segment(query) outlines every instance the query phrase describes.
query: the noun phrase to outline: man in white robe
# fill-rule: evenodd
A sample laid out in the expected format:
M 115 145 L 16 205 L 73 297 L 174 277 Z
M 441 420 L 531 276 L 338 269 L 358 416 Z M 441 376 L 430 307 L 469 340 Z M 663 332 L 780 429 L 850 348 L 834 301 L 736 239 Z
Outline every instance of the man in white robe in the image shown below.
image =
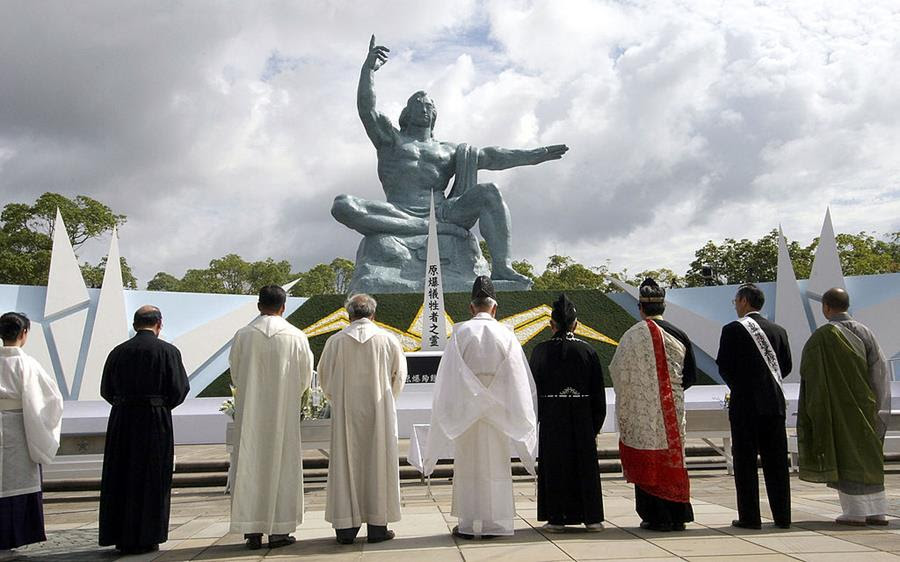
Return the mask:
M 537 444 L 536 397 L 535 387 L 526 357 L 513 331 L 495 320 L 497 304 L 493 285 L 488 277 L 482 276 L 475 280 L 470 307 L 473 319 L 454 326 L 453 335 L 441 359 L 434 390 L 431 423 L 423 461 L 425 475 L 431 474 L 442 451 L 452 442 L 454 450 L 454 470 L 451 514 L 459 519 L 452 534 L 466 539 L 514 534 L 515 509 L 510 465 L 511 445 L 529 473 L 534 475 Z
M 231 376 L 235 389 L 235 479 L 232 494 L 231 517 L 231 533 L 245 533 L 249 549 L 261 548 L 262 533 L 268 534 L 270 549 L 291 544 L 296 540 L 291 535 L 303 520 L 303 494 L 300 428 L 300 401 L 312 378 L 313 358 L 306 335 L 283 318 L 287 296 L 281 287 L 272 285 L 261 288 L 259 299 L 260 316 L 235 334 L 230 355 Z
M 60 442 L 63 401 L 55 381 L 36 360 L 23 351 L 31 328 L 30 320 L 23 314 L 11 312 L 0 316 L 0 338 L 3 344 L 0 348 L 0 452 L 0 551 L 46 540 L 43 515 L 40 465 L 52 463 Z
M 373 297 L 359 293 L 348 300 L 346 307 L 351 323 L 340 332 L 329 338 L 321 355 L 318 368 L 319 379 L 326 397 L 331 403 L 332 425 L 325 517 L 334 526 L 339 544 L 352 544 L 362 523 L 367 523 L 367 539 L 370 544 L 392 539 L 395 533 L 387 528 L 388 523 L 399 521 L 401 517 L 399 471 L 398 436 L 395 401 L 402 389 L 406 378 L 406 360 L 398 339 L 373 323 L 377 304 Z

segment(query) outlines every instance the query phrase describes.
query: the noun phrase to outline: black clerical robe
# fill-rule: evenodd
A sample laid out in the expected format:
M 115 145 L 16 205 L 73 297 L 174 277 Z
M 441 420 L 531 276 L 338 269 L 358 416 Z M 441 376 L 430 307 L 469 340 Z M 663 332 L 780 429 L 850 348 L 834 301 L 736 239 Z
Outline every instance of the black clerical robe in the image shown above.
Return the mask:
M 679 502 L 667 500 L 648 493 L 639 486 L 635 485 L 635 505 L 636 511 L 642 520 L 663 527 L 670 525 L 677 526 L 694 520 L 692 505 L 688 502 Z M 660 317 L 655 317 L 654 322 L 666 332 L 682 343 L 685 347 L 685 353 L 682 371 L 682 386 L 685 391 L 696 382 L 697 378 L 696 362 L 691 342 L 685 332 Z
M 530 364 L 538 396 L 539 445 L 538 452 L 538 520 L 560 525 L 602 522 L 604 517 L 595 439 L 601 428 L 606 414 L 606 402 L 602 368 L 596 352 L 586 343 L 565 332 L 559 332 L 549 340 L 536 346 L 531 357 Z
M 112 405 L 106 436 L 100 500 L 99 542 L 100 546 L 111 545 L 124 549 L 151 547 L 167 540 L 174 451 L 174 442 L 171 409 L 182 403 L 190 388 L 179 350 L 172 345 L 159 339 L 150 330 L 141 330 L 131 339 L 114 348 L 106 360 L 101 383 L 101 396 Z

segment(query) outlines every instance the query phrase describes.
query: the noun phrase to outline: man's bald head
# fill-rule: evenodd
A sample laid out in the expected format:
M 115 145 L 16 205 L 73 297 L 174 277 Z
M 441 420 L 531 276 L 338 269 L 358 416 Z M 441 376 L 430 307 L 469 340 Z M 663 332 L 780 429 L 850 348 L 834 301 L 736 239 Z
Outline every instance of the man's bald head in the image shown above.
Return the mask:
M 850 302 L 849 294 L 842 288 L 835 287 L 828 290 L 823 294 L 822 299 L 823 312 L 827 319 L 830 315 L 844 313 L 849 310 Z
M 150 329 L 150 330 L 157 329 L 161 328 L 162 318 L 161 312 L 156 306 L 150 305 L 143 305 L 134 313 L 133 324 L 135 331 Z

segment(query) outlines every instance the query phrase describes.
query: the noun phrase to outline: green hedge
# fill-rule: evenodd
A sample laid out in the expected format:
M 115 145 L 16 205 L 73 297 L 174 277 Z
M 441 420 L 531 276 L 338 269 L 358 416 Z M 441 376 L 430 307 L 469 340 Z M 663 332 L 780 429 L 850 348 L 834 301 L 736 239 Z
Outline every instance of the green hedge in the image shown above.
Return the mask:
M 634 318 L 602 292 L 595 290 L 575 290 L 566 292 L 577 308 L 579 321 L 614 340 L 618 341 L 624 332 L 635 323 Z M 423 294 L 385 294 L 374 296 L 378 302 L 376 319 L 380 322 L 404 331 L 409 327 L 423 301 Z M 560 293 L 556 291 L 520 291 L 498 293 L 499 304 L 498 317 L 503 318 L 529 310 L 542 304 L 550 306 Z M 301 329 L 305 328 L 342 307 L 345 297 L 338 295 L 323 295 L 310 298 L 287 319 Z M 469 319 L 469 293 L 447 293 L 444 298 L 446 311 L 455 322 Z M 608 373 L 608 367 L 616 346 L 586 338 L 582 338 L 596 350 L 604 367 L 604 374 L 607 386 L 611 386 Z M 199 396 L 229 396 L 230 375 L 227 371 L 202 391 Z M 310 345 L 317 362 L 327 339 L 333 332 L 310 338 Z M 545 328 L 523 347 L 529 356 L 534 347 L 551 336 L 549 328 Z M 713 380 L 701 372 L 699 384 L 714 384 Z

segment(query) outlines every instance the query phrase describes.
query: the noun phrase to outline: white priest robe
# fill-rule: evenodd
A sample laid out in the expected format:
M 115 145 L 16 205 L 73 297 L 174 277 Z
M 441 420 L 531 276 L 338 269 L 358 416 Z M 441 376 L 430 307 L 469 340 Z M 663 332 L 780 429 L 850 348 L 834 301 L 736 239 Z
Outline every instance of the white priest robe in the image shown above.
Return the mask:
M 459 519 L 458 525 L 460 533 L 476 535 L 513 535 L 515 513 L 510 462 L 510 443 L 528 471 L 533 475 L 537 446 L 536 391 L 528 363 L 514 332 L 485 313 L 479 313 L 472 320 L 454 325 L 453 335 L 441 359 L 434 390 L 431 423 L 423 461 L 425 475 L 432 473 L 441 451 L 452 441 L 454 452 L 454 471 L 451 514 Z
M 29 357 L 21 347 L 3 346 L 0 350 L 0 498 L 23 495 L 41 491 L 40 465 L 52 463 L 59 446 L 63 403 L 62 397 L 55 382 L 34 358 Z
M 402 389 L 406 378 L 406 358 L 397 339 L 368 319 L 359 319 L 329 338 L 321 355 L 318 367 L 319 380 L 326 397 L 331 403 L 332 425 L 325 518 L 336 529 L 359 527 L 362 523 L 383 526 L 401 519 L 399 470 L 398 435 L 395 401 Z
M 231 533 L 287 534 L 294 531 L 303 518 L 303 493 L 300 430 L 300 402 L 302 393 L 308 388 L 312 377 L 313 358 L 306 335 L 279 316 L 262 315 L 235 334 L 230 355 L 231 378 L 235 387 L 235 461 L 236 466 L 231 509 Z

